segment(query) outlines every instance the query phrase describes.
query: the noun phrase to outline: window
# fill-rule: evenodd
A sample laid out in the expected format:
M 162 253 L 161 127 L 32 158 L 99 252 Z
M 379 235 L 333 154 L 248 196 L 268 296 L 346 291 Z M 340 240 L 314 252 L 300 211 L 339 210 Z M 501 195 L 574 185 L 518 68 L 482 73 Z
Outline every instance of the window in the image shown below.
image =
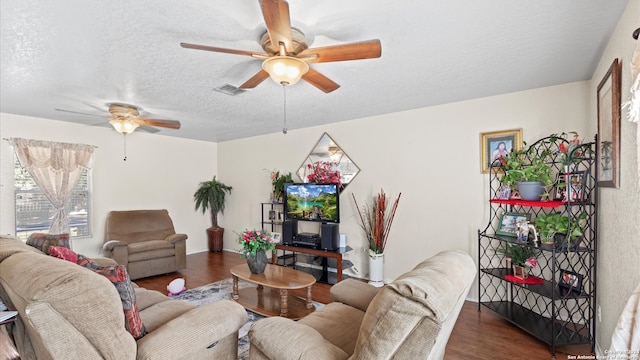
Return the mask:
M 18 159 L 14 155 L 14 170 L 16 230 L 16 236 L 25 241 L 32 232 L 47 233 L 52 221 L 55 212 L 55 208 L 35 183 L 26 169 L 21 168 Z M 91 205 L 91 178 L 90 169 L 85 169 L 71 196 L 71 198 L 66 207 L 67 214 L 69 221 L 71 237 L 87 237 L 92 235 L 90 218 Z

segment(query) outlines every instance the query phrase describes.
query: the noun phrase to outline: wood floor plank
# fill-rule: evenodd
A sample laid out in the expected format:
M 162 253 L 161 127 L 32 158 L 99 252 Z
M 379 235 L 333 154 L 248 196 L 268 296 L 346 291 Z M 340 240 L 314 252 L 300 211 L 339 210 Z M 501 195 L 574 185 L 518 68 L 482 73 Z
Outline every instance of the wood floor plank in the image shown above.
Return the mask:
M 466 301 L 461 311 L 446 348 L 444 360 L 459 360 L 476 359 L 480 360 L 519 359 L 551 359 L 550 347 L 546 344 L 537 340 L 500 317 L 488 309 L 482 308 L 479 313 L 477 303 Z M 185 277 L 187 289 L 194 288 L 231 277 L 230 268 L 238 264 L 247 262 L 236 253 L 223 251 L 218 253 L 206 252 L 187 255 L 187 269 L 170 274 L 135 280 L 138 285 L 148 289 L 156 290 L 166 294 L 166 287 L 174 278 Z M 590 355 L 590 345 L 580 345 L 558 349 L 555 359 L 562 360 L 568 359 L 567 355 Z M 329 303 L 331 300 L 329 292 L 331 285 L 317 283 L 313 285 L 312 296 L 313 300 L 322 303 Z M 291 291 L 297 295 L 303 297 L 307 294 L 302 290 Z

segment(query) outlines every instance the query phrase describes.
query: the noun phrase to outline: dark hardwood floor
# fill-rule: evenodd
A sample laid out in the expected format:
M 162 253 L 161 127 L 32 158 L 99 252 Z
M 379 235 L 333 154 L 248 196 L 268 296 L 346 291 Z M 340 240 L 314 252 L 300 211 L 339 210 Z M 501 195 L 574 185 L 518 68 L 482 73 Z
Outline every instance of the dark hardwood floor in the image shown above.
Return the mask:
M 479 313 L 477 303 L 467 301 L 464 305 L 447 345 L 445 359 L 449 360 L 478 359 L 484 360 L 507 359 L 551 359 L 550 347 L 544 343 L 535 339 L 496 315 L 490 310 L 483 307 Z M 238 254 L 230 252 L 213 253 L 203 252 L 187 256 L 187 269 L 171 274 L 135 280 L 139 286 L 165 293 L 168 283 L 175 278 L 182 277 L 186 278 L 186 288 L 193 288 L 231 277 L 229 270 L 232 266 L 246 262 Z M 567 355 L 590 355 L 590 345 L 580 345 L 562 348 L 556 352 L 556 359 L 567 359 Z M 330 303 L 329 284 L 315 283 L 312 292 L 313 300 L 323 303 Z M 297 295 L 304 296 L 303 289 Z

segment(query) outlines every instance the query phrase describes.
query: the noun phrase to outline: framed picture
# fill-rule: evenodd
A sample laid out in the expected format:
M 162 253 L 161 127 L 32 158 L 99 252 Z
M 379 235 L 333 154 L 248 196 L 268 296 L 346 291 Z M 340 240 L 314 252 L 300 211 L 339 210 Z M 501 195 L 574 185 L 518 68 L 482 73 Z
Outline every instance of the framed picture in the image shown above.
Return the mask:
M 274 242 L 279 243 L 281 242 L 281 233 L 273 232 L 272 231 L 271 235 Z
M 510 187 L 505 185 L 501 185 L 499 188 L 497 193 L 496 194 L 497 199 L 507 200 L 510 199 L 511 195 L 511 189 Z
M 516 237 L 517 238 L 518 236 L 520 225 L 525 222 L 529 222 L 530 218 L 530 214 L 526 213 L 520 213 L 506 212 L 501 215 L 500 221 L 496 234 L 501 235 Z
M 554 200 L 566 202 L 570 201 L 573 202 L 581 202 L 587 200 L 585 195 L 586 171 L 577 171 L 572 173 L 559 173 L 558 176 L 555 187 L 555 191 Z
M 481 133 L 480 136 L 481 172 L 484 173 L 489 173 L 492 166 L 499 166 L 500 164 L 499 159 L 501 155 L 505 155 L 514 150 L 520 150 L 522 143 L 522 129 L 510 130 Z
M 621 71 L 618 59 L 615 59 L 597 88 L 597 112 L 598 126 L 597 149 L 597 174 L 598 186 L 619 188 L 620 146 L 621 90 Z
M 276 211 L 274 210 L 269 210 L 268 213 L 268 217 L 270 221 L 272 221 L 276 220 Z
M 572 290 L 572 291 L 581 292 L 582 286 L 583 276 L 574 272 L 566 270 L 560 269 L 560 273 L 558 283 L 559 286 Z

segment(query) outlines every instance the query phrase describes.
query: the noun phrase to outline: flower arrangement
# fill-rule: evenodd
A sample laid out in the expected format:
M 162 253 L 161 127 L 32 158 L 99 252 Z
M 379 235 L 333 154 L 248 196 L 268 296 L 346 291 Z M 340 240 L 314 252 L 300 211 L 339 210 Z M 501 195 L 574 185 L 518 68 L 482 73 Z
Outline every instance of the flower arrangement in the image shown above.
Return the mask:
M 307 176 L 307 181 L 313 183 L 337 183 L 339 188 L 342 186 L 341 179 L 341 175 L 337 167 L 338 164 L 336 162 L 324 161 L 317 161 L 313 163 L 307 164 L 307 168 L 310 172 Z
M 504 255 L 506 259 L 511 261 L 512 265 L 523 266 L 529 268 L 534 268 L 537 264 L 537 260 L 536 256 L 538 255 L 537 251 L 532 248 L 527 246 L 515 245 L 510 244 L 506 243 L 504 248 L 499 249 L 498 252 L 503 255 Z
M 251 253 L 254 257 L 258 250 L 262 250 L 266 251 L 275 249 L 276 244 L 274 240 L 269 232 L 263 229 L 259 231 L 257 230 L 245 230 L 237 239 L 238 243 L 242 245 L 243 247 L 242 257 L 245 258 L 247 253 Z
M 272 183 L 272 187 L 274 199 L 279 201 L 284 192 L 284 185 L 287 183 L 293 183 L 292 175 L 291 172 L 285 174 L 281 174 L 280 171 L 272 171 L 271 174 Z
M 383 254 L 389 233 L 401 195 L 401 192 L 393 203 L 391 207 L 388 207 L 388 201 L 383 190 L 381 189 L 372 205 L 367 204 L 362 208 L 359 207 L 354 195 L 352 194 L 360 219 L 360 225 L 364 231 L 369 243 L 369 249 L 376 254 Z
M 565 165 L 569 165 L 576 162 L 578 157 L 582 156 L 581 151 L 574 151 L 583 143 L 579 136 L 578 132 L 570 132 L 568 133 L 562 133 L 559 137 L 567 141 L 567 145 L 563 140 L 558 146 L 558 150 L 560 157 L 561 162 Z M 573 136 L 569 139 L 565 138 L 569 135 Z

